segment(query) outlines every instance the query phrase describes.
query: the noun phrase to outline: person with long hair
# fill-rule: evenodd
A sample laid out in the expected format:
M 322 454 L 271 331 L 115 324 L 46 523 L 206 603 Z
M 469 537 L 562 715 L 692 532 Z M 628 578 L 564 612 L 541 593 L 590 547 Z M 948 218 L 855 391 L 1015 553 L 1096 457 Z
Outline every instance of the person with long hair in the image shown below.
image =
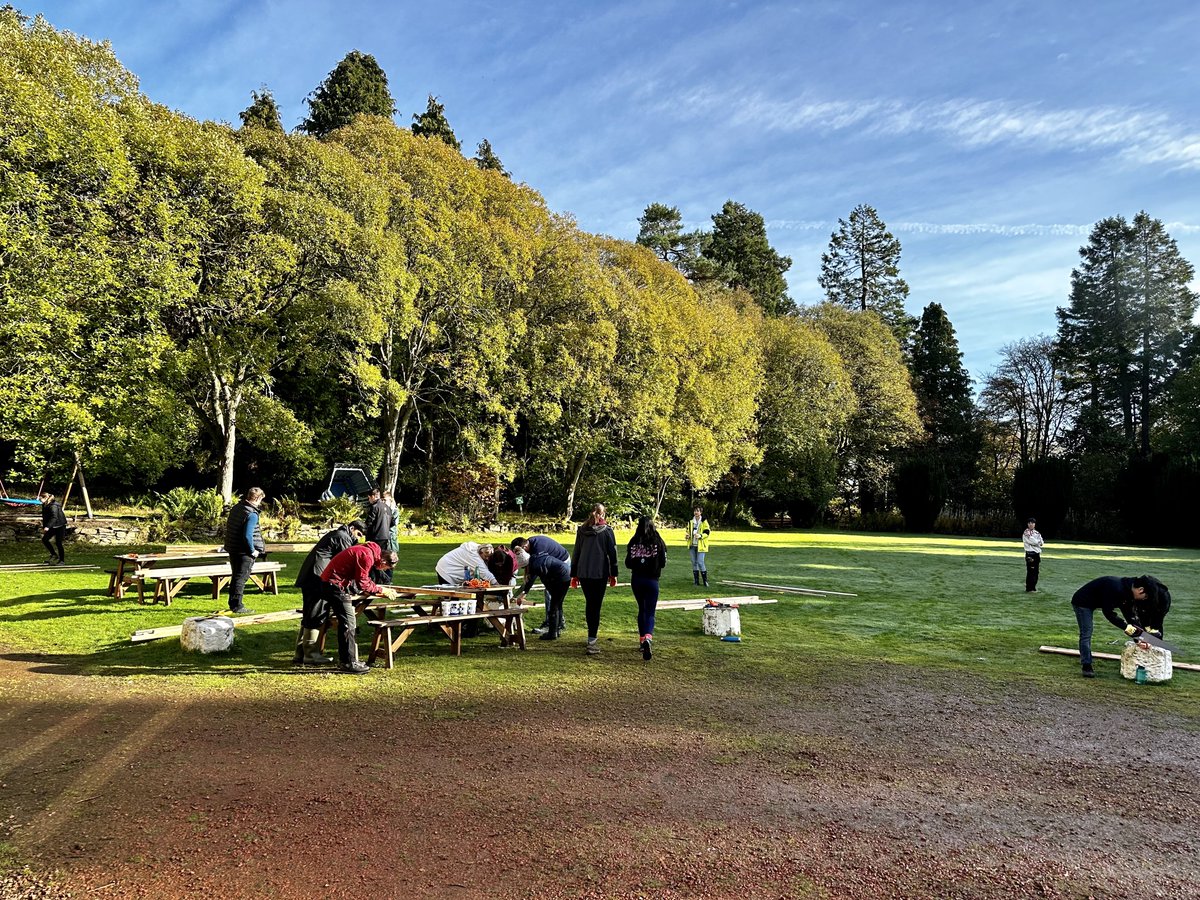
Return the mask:
M 616 586 L 618 569 L 615 536 L 612 528 L 607 524 L 605 506 L 596 503 L 585 522 L 576 532 L 575 551 L 572 557 L 571 587 L 582 587 L 585 598 L 585 615 L 587 626 L 586 654 L 593 655 L 599 654 L 598 635 L 602 605 L 607 586 Z
M 656 608 L 659 595 L 659 578 L 668 558 L 666 544 L 658 532 L 651 516 L 641 516 L 634 534 L 627 545 L 625 565 L 631 572 L 631 587 L 638 606 L 638 631 L 641 652 L 644 660 L 651 660 Z
M 46 562 L 50 565 L 62 565 L 65 561 L 65 556 L 63 544 L 67 525 L 67 520 L 61 505 L 52 493 L 44 492 L 38 496 L 41 503 L 42 535 L 42 542 L 50 556 Z

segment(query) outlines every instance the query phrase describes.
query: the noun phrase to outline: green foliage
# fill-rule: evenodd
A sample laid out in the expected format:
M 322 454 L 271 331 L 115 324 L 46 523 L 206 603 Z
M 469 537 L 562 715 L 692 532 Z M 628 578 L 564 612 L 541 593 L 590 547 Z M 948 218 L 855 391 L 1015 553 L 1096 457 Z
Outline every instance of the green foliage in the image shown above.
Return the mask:
M 426 111 L 420 114 L 414 114 L 411 130 L 413 135 L 439 140 L 457 151 L 461 151 L 461 144 L 456 137 L 445 116 L 445 108 L 434 95 L 430 94 L 428 98 Z M 492 166 L 482 167 L 480 168 L 491 168 Z M 488 150 L 490 155 L 490 144 Z
M 512 177 L 510 173 L 505 169 L 500 159 L 495 154 L 489 141 L 485 138 L 477 145 L 477 152 L 473 160 L 480 169 L 497 172 L 506 177 Z
M 319 501 L 319 505 L 327 527 L 332 527 L 350 522 L 362 517 L 364 513 L 362 505 L 356 500 L 349 496 L 341 496 Z
M 239 114 L 243 128 L 256 127 L 282 133 L 284 130 L 278 105 L 270 90 L 264 86 L 261 91 L 251 91 L 252 101 L 250 106 Z
M 220 494 L 213 489 L 197 490 L 178 486 L 164 493 L 153 495 L 152 504 L 157 515 L 157 524 L 151 535 L 153 539 L 167 539 L 174 535 L 176 539 L 185 539 L 189 529 L 196 526 L 208 529 L 218 529 L 225 520 L 226 506 Z
M 913 457 L 898 465 L 895 474 L 895 487 L 897 504 L 904 518 L 907 530 L 922 533 L 931 532 L 946 502 L 949 491 L 948 479 L 942 465 L 937 460 L 926 457 Z
M 829 302 L 860 311 L 873 310 L 891 328 L 899 341 L 904 345 L 912 331 L 913 322 L 903 306 L 910 290 L 899 274 L 900 243 L 887 229 L 874 208 L 860 204 L 852 210 L 848 219 L 838 219 L 838 228 L 831 236 L 829 250 L 822 255 L 819 283 Z
M 1025 465 L 1016 470 L 1013 487 L 1013 500 L 1014 520 L 1023 522 L 1031 516 L 1037 518 L 1039 531 L 1048 538 L 1058 535 L 1067 516 L 1073 497 L 1073 473 L 1071 464 L 1067 460 L 1050 458 Z
M 310 113 L 300 126 L 300 130 L 317 138 L 323 138 L 338 129 L 347 126 L 359 115 L 390 117 L 395 114 L 395 104 L 388 87 L 387 77 L 373 56 L 354 50 L 346 55 L 307 99 Z
M 689 279 L 695 282 L 712 281 L 720 276 L 720 265 L 704 256 L 703 251 L 711 239 L 710 235 L 699 229 L 684 233 L 681 214 L 678 208 L 658 203 L 648 205 L 639 219 L 640 227 L 636 242 L 648 248 L 657 256 L 674 267 Z
M 704 257 L 720 268 L 721 279 L 729 288 L 748 292 L 767 315 L 780 315 L 793 311 L 796 307 L 787 293 L 787 283 L 784 276 L 792 264 L 791 258 L 780 256 L 770 245 L 763 216 L 731 200 L 725 203 L 721 212 L 713 216 L 713 232 L 702 248 Z
M 263 515 L 263 527 L 277 529 L 285 540 L 292 540 L 299 536 L 302 524 L 302 504 L 293 496 L 282 495 L 269 501 L 266 511 Z

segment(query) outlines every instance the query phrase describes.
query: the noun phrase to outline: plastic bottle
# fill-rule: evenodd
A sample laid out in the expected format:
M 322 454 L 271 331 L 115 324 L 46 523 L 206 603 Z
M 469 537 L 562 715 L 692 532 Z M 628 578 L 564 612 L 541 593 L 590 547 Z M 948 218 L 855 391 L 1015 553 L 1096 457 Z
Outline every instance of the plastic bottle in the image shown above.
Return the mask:
M 464 565 L 464 569 L 463 584 L 470 580 L 471 576 L 469 567 L 465 566 Z
M 1136 684 L 1145 684 L 1147 680 L 1147 675 L 1145 667 L 1139 664 L 1136 669 L 1135 678 Z

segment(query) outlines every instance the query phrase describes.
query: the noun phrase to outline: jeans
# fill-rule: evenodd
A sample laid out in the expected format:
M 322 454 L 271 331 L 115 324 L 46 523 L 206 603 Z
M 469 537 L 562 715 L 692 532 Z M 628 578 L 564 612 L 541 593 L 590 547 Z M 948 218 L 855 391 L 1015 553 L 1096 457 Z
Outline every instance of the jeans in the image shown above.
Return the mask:
M 601 609 L 607 586 L 607 579 L 581 578 L 579 582 L 585 598 L 585 616 L 589 642 L 597 637 L 601 614 Z
M 60 526 L 43 531 L 42 542 L 50 556 L 56 556 L 61 561 L 65 560 L 63 544 L 66 528 L 65 526 Z M 52 538 L 57 546 L 57 551 L 51 543 Z
M 1091 640 L 1093 632 L 1093 624 L 1094 610 L 1088 608 L 1072 605 L 1079 626 L 1079 646 L 1081 665 L 1090 666 L 1092 662 Z
M 322 582 L 321 593 L 322 598 L 337 620 L 337 632 L 339 661 L 342 665 L 358 662 L 358 651 L 356 639 L 356 615 L 353 596 L 340 587 L 329 582 Z
M 705 559 L 707 551 L 704 552 L 698 551 L 696 547 L 689 547 L 692 561 L 692 568 L 694 572 L 707 572 L 706 568 Z
M 1038 582 L 1041 554 L 1036 552 L 1025 552 L 1025 558 L 1027 570 L 1025 591 L 1029 592 L 1034 591 Z
M 553 579 L 547 580 L 543 578 L 546 589 L 545 593 L 546 597 L 545 604 L 548 628 L 553 634 L 562 631 L 564 618 L 563 605 L 565 597 L 570 587 L 570 582 L 569 578 L 558 580 Z
M 232 575 L 229 587 L 229 607 L 231 611 L 238 611 L 244 607 L 244 598 L 245 586 L 249 578 L 255 558 L 248 554 L 233 553 L 229 554 Z
M 635 575 L 630 578 L 633 593 L 638 605 L 638 636 L 653 635 L 655 623 L 656 608 L 659 596 L 659 580 Z

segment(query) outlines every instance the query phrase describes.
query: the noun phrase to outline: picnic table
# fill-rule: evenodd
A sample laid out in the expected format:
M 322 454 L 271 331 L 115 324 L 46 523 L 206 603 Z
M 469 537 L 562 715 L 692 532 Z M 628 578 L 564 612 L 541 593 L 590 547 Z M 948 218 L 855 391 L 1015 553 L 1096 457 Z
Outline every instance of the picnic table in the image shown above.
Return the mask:
M 143 602 L 142 581 L 146 573 L 161 563 L 182 562 L 204 559 L 227 558 L 227 553 L 219 549 L 209 551 L 187 552 L 182 551 L 158 553 L 127 553 L 114 556 L 116 563 L 116 570 L 108 570 L 110 576 L 108 595 L 120 599 L 124 597 L 126 587 L 136 583 L 138 587 L 139 601 Z
M 138 579 L 138 595 L 140 603 L 145 603 L 143 590 L 144 578 L 155 579 L 155 590 L 151 602 L 168 605 L 187 582 L 194 578 L 210 578 L 212 582 L 211 593 L 212 600 L 217 600 L 221 591 L 232 579 L 232 568 L 228 561 L 221 563 L 182 567 L 154 568 L 146 571 L 143 577 Z M 249 579 L 263 591 L 278 595 L 277 574 L 286 564 L 262 559 L 253 563 Z

